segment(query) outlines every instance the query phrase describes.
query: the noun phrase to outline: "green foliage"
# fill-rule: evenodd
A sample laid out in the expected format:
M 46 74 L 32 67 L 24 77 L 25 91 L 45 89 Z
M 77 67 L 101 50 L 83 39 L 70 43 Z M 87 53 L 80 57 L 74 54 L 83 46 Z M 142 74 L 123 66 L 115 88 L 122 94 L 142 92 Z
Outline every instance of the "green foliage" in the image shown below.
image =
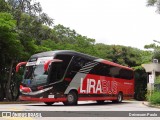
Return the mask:
M 95 44 L 94 48 L 96 52 L 96 55 L 95 56 L 105 59 L 109 58 L 108 59 L 108 60 L 112 60 L 108 57 L 107 58 L 108 54 L 109 53 L 110 53 L 111 46 L 103 44 L 104 43 L 98 43 L 96 44 Z
M 160 15 L 160 0 L 147 0 L 147 6 L 155 6 L 157 8 L 156 13 L 157 11 Z
M 147 5 L 150 6 L 154 6 L 152 5 L 156 4 L 157 0 L 147 0 Z
M 140 66 L 136 67 L 134 67 L 135 75 L 135 94 L 134 98 L 137 100 L 145 100 L 146 98 L 146 96 L 145 96 L 147 92 L 147 76 L 148 76 L 144 69 Z
M 1 86 L 5 87 L 6 83 L 11 83 L 12 71 L 14 61 L 21 58 L 23 53 L 23 46 L 21 44 L 20 40 L 18 38 L 19 36 L 16 30 L 16 22 L 13 18 L 13 17 L 10 13 L 0 12 L 0 42 L 1 40 L 0 45 L 0 77 L 1 75 L 0 80 Z M 8 88 L 5 90 L 3 87 L 2 91 L 3 89 L 2 93 L 4 93 L 4 91 L 11 90 Z M 2 101 L 3 99 L 4 98 L 0 98 Z M 6 95 L 8 95 L 7 93 Z
M 160 75 L 156 76 L 155 80 L 155 84 L 160 84 Z
M 43 13 L 42 12 L 40 4 L 31 0 L 18 0 L 20 1 L 14 0 L 9 0 L 5 1 L 1 0 L 0 10 L 8 12 L 9 13 L 0 13 L 0 41 L 1 39 L 0 46 L 0 58 L 1 56 L 0 63 L 0 80 L 6 90 L 6 97 L 10 99 L 13 97 L 10 93 L 14 93 L 14 89 L 10 86 L 14 86 L 12 80 L 15 74 L 14 75 L 15 62 L 17 61 L 21 61 L 25 60 L 26 61 L 30 56 L 38 51 L 37 49 L 39 48 L 37 44 L 40 38 L 44 37 L 40 34 L 38 33 L 45 31 L 45 28 L 43 31 L 44 25 L 42 24 L 51 25 L 53 24 L 53 19 L 49 18 L 47 14 Z
M 138 50 L 140 49 L 129 47 L 117 45 L 110 45 L 100 44 L 96 44 L 94 48 L 95 48 L 95 51 L 97 51 L 97 56 L 102 58 L 107 59 L 114 62 L 127 66 L 134 67 L 139 66 L 144 63 L 151 61 L 151 57 L 152 53 L 148 51 Z
M 149 49 L 151 49 L 149 48 L 155 49 L 159 47 L 154 43 L 151 44 L 143 46 L 145 47 L 143 48 Z
M 15 26 L 15 20 L 13 20 L 13 16 L 11 14 L 3 12 L 0 12 L 1 17 L 0 18 L 0 24 L 1 30 L 3 27 L 4 31 L 8 30 L 13 30 L 13 29 Z M 2 30 L 1 32 L 3 32 Z M 6 32 L 4 32 L 4 33 L 5 33 Z
M 152 51 L 139 51 L 141 58 L 140 56 L 141 60 L 140 58 L 139 61 L 141 64 L 147 63 L 150 63 L 152 61 L 153 53 Z
M 160 62 L 160 46 L 154 43 L 153 44 L 147 45 L 145 45 L 145 48 L 148 49 L 153 49 L 152 53 L 151 51 L 152 55 L 151 58 L 154 59 L 158 59 Z M 154 40 L 154 42 L 160 43 L 159 41 Z
M 160 91 L 156 91 L 156 90 L 152 92 L 150 96 L 150 94 L 147 95 L 148 102 L 149 100 L 151 104 L 160 105 Z
M 9 12 L 10 11 L 10 7 L 7 2 L 4 1 L 6 0 L 0 0 L 0 12 Z
M 20 57 L 23 49 L 23 46 L 21 44 L 19 39 L 18 41 L 18 35 L 16 31 L 15 30 L 16 25 L 15 24 L 15 20 L 13 20 L 13 16 L 11 14 L 7 13 L 0 13 L 0 40 L 1 40 L 0 49 L 1 55 L 6 57 L 7 59 L 9 58 L 16 57 L 18 53 Z M 7 53 L 6 51 L 7 49 Z

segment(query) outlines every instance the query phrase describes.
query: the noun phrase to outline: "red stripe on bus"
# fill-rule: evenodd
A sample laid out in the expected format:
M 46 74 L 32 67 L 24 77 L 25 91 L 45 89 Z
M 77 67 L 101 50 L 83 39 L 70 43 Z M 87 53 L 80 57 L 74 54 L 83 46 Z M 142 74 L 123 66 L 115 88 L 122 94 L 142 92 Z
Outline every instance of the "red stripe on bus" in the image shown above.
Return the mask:
M 112 100 L 110 101 L 115 100 L 117 100 L 117 97 L 81 97 L 77 100 L 80 101 L 85 101 L 90 100 L 90 101 L 103 100 Z M 123 97 L 123 99 L 130 99 L 134 97 L 132 97 Z
M 20 96 L 19 98 L 20 100 L 31 101 L 44 102 L 62 102 L 68 100 L 65 98 L 37 98 L 25 96 Z

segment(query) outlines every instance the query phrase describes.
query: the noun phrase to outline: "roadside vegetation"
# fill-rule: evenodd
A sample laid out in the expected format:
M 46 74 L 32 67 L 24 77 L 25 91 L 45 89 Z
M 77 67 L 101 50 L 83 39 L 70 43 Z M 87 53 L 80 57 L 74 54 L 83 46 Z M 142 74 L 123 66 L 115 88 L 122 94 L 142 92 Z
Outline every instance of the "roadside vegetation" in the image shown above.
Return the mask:
M 54 20 L 47 15 L 47 14 L 43 12 L 40 3 L 33 0 L 0 0 L 0 101 L 3 101 L 4 97 L 8 100 L 12 101 L 13 100 L 17 100 L 19 93 L 19 84 L 22 78 L 22 74 L 15 74 L 15 67 L 18 62 L 23 61 L 27 61 L 31 55 L 39 52 L 55 50 L 73 50 L 84 53 L 89 54 L 94 56 L 112 61 L 119 64 L 131 67 L 135 70 L 135 99 L 140 100 L 145 100 L 146 89 L 147 75 L 141 65 L 142 64 L 151 62 L 153 55 L 153 51 L 146 51 L 134 48 L 128 46 L 114 45 L 109 45 L 101 43 L 95 43 L 96 40 L 93 38 L 89 38 L 78 33 L 74 30 L 59 24 L 60 25 L 54 25 Z M 145 48 L 154 47 L 150 45 Z
M 160 91 L 154 90 L 156 91 L 153 91 L 151 95 L 149 94 L 147 95 L 147 99 L 151 104 L 160 106 Z

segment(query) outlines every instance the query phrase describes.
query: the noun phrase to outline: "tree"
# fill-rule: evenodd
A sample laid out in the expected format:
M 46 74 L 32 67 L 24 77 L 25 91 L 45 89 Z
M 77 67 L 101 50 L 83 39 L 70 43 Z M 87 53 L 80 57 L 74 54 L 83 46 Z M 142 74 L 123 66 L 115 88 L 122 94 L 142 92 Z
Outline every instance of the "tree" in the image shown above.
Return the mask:
M 147 0 L 147 6 L 156 6 L 157 8 L 156 13 L 157 11 L 160 15 L 160 0 Z
M 8 5 L 9 4 L 4 1 L 6 0 L 0 0 L 0 12 L 9 12 L 10 10 L 10 6 Z
M 31 17 L 35 17 L 38 22 L 44 24 L 46 24 L 50 26 L 53 24 L 53 19 L 50 18 L 50 16 L 49 18 L 47 14 L 42 12 L 42 8 L 39 2 L 38 2 L 31 0 L 6 0 L 7 2 L 11 7 L 11 11 L 15 18 L 17 22 L 17 27 L 19 27 L 21 20 L 22 14 L 25 13 L 29 15 Z
M 10 7 L 11 8 L 9 12 L 12 14 L 14 19 L 15 19 L 16 23 L 15 29 L 18 35 L 18 38 L 20 41 L 21 46 L 22 44 L 23 50 L 20 51 L 23 52 L 23 56 L 20 60 L 25 59 L 25 60 L 29 58 L 31 54 L 33 54 L 37 51 L 38 47 L 36 44 L 36 43 L 40 43 L 39 40 L 41 40 L 39 36 L 39 32 L 43 25 L 44 24 L 48 25 L 52 25 L 53 24 L 53 20 L 52 19 L 48 17 L 48 15 L 42 12 L 42 9 L 40 3 L 32 0 L 7 0 L 7 3 Z M 9 74 L 7 82 L 7 87 L 8 93 L 10 92 L 9 88 L 11 84 L 12 75 L 13 69 L 12 69 L 14 64 L 16 63 L 14 56 L 11 55 L 12 60 L 10 65 L 9 68 Z M 12 52 L 19 56 L 17 57 L 20 57 L 20 53 L 19 55 L 18 52 L 14 51 Z M 10 96 L 10 94 L 6 94 L 7 96 L 5 97 L 13 99 Z M 19 49 L 20 50 L 19 46 L 15 46 Z
M 53 27 L 55 28 L 53 29 L 55 34 L 54 33 L 55 37 L 55 40 L 54 38 L 55 42 L 61 42 L 66 43 L 75 44 L 76 40 L 76 38 L 78 35 L 75 30 L 71 30 L 69 27 L 65 27 L 62 25 L 59 24 Z
M 151 59 L 158 59 L 160 62 L 160 46 L 154 43 L 147 45 L 145 45 L 146 50 L 147 49 L 153 49 Z M 159 43 L 159 41 L 155 41 L 155 40 L 153 41 Z
M 123 65 L 132 67 L 140 65 L 141 63 L 140 58 L 141 60 L 140 52 L 141 54 L 141 50 L 134 48 L 124 46 L 116 45 L 111 45 L 97 44 L 96 46 L 96 50 L 98 54 L 101 54 L 102 58 L 107 59 L 116 63 L 121 64 Z
M 160 60 L 160 46 L 155 44 L 156 43 L 153 43 L 149 45 L 145 45 L 146 50 L 147 49 L 151 49 L 150 48 L 154 50 L 153 53 L 152 59 L 156 59 Z M 157 7 L 157 11 L 160 15 L 160 0 L 147 0 L 147 5 L 150 6 L 156 6 Z M 154 40 L 153 39 L 154 42 L 159 43 L 160 43 L 160 41 Z
M 42 8 L 39 2 L 37 2 L 34 0 L 7 0 L 7 2 L 11 7 L 11 13 L 14 17 L 15 21 L 16 19 L 16 24 L 17 30 L 19 33 L 20 35 L 22 32 L 22 36 L 26 35 L 27 36 L 19 39 L 21 40 L 27 37 L 28 38 L 29 36 L 31 40 L 33 43 L 33 38 L 36 43 L 36 44 L 40 45 L 41 43 L 41 41 L 44 37 L 44 35 L 42 35 L 42 31 L 44 31 L 44 29 L 43 25 L 53 26 L 53 19 L 49 17 L 46 13 L 42 12 Z M 48 27 L 47 32 L 50 30 Z M 24 43 L 23 41 L 22 44 Z M 26 34 L 23 34 L 24 33 Z
M 0 12 L 0 41 L 1 39 L 0 46 L 0 77 L 1 75 L 0 79 L 1 83 L 4 83 L 4 80 L 7 79 L 7 86 L 6 86 L 8 91 L 7 92 L 7 98 L 11 97 L 10 96 L 10 87 L 11 79 L 12 75 L 13 65 L 16 59 L 21 57 L 23 53 L 22 54 L 23 48 L 23 47 L 18 39 L 18 35 L 15 30 L 16 25 L 16 21 L 14 20 L 12 15 L 8 13 L 4 13 Z M 7 78 L 5 77 L 4 77 L 8 72 Z M 18 57 L 17 55 L 18 53 Z M 1 87 L 2 89 L 2 86 Z

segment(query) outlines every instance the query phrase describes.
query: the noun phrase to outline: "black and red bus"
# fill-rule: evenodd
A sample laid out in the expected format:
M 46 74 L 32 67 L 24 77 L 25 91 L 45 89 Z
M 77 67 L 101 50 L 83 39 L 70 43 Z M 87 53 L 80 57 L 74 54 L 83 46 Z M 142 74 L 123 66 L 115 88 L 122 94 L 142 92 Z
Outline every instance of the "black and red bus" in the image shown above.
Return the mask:
M 30 101 L 40 101 L 46 103 L 47 105 L 51 105 L 56 102 L 62 102 L 66 105 L 76 105 L 78 101 L 88 101 L 90 100 L 97 101 L 97 103 L 102 103 L 106 100 L 110 100 L 114 102 L 122 102 L 123 99 L 129 99 L 133 98 L 134 94 L 134 73 L 131 68 L 114 63 L 107 60 L 102 59 L 77 52 L 68 50 L 59 50 L 55 51 L 44 52 L 32 55 L 28 61 L 19 63 L 16 67 L 17 73 L 21 65 L 25 65 L 25 69 L 22 81 L 20 87 L 20 99 Z

